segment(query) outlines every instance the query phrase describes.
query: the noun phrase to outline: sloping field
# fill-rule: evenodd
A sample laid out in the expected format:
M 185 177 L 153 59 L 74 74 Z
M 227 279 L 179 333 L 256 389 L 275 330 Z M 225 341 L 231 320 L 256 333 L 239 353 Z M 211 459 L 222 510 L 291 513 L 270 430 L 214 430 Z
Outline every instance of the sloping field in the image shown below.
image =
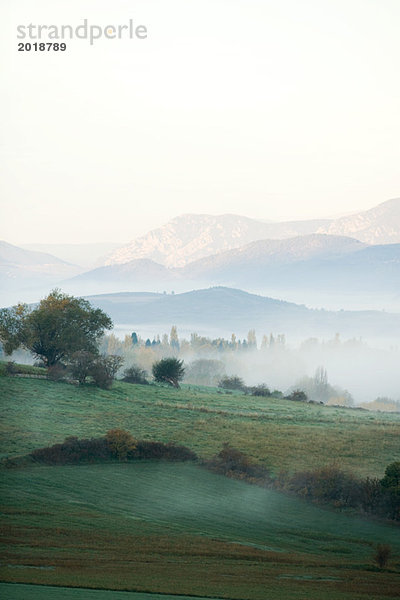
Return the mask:
M 14 584 L 0 583 L 0 597 L 10 600 L 112 600 L 192 600 L 191 597 L 175 595 L 156 594 L 135 592 L 125 592 L 72 588 L 49 586 L 22 584 Z M 197 600 L 206 600 L 206 598 L 201 598 L 199 596 Z
M 140 463 L 31 468 L 2 471 L 2 512 L 6 516 L 4 558 L 0 573 L 3 581 L 82 587 L 158 592 L 177 594 L 261 600 L 265 598 L 321 598 L 336 599 L 365 598 L 395 598 L 400 581 L 400 539 L 397 528 L 321 509 L 293 498 L 210 473 L 194 465 L 147 462 Z M 389 569 L 382 573 L 372 566 L 373 545 L 378 542 L 391 544 L 397 556 Z
M 55 467 L 39 466 L 1 470 L 2 554 L 0 576 L 1 581 L 43 585 L 28 588 L 17 585 L 0 589 L 8 600 L 84 598 L 89 587 L 97 600 L 121 600 L 117 594 L 140 592 L 133 600 L 154 600 L 145 593 L 250 600 L 364 600 L 397 598 L 400 587 L 400 539 L 398 527 L 322 509 L 295 498 L 217 475 L 191 464 L 140 462 Z M 283 468 L 294 472 L 336 462 L 360 475 L 382 477 L 386 465 L 400 458 L 400 417 L 395 414 L 371 413 L 234 394 L 228 395 L 212 389 L 188 387 L 178 390 L 154 386 L 137 386 L 117 382 L 111 391 L 34 379 L 0 377 L 0 393 L 2 400 L 1 455 L 12 458 L 64 440 L 66 436 L 96 437 L 115 427 L 128 430 L 136 437 L 184 444 L 205 458 L 213 456 L 225 440 L 277 474 Z M 390 544 L 394 553 L 388 567 L 381 571 L 374 564 L 372 557 L 376 543 Z M 41 586 L 58 586 L 54 596 L 51 588 Z
M 400 415 L 318 406 L 275 399 L 259 398 L 237 394 L 229 395 L 205 388 L 185 388 L 177 390 L 154 386 L 139 386 L 118 382 L 108 391 L 89 386 L 79 387 L 63 383 L 53 383 L 46 380 L 0 377 L 0 396 L 2 400 L 3 421 L 1 427 L 0 457 L 24 455 L 37 448 L 61 442 L 68 436 L 93 437 L 104 435 L 107 430 L 117 427 L 129 430 L 136 438 L 178 442 L 189 447 L 202 457 L 210 457 L 219 451 L 223 442 L 229 442 L 258 462 L 277 472 L 282 469 L 294 471 L 322 466 L 338 460 L 341 467 L 352 469 L 357 475 L 382 477 L 386 466 L 396 460 L 400 460 Z

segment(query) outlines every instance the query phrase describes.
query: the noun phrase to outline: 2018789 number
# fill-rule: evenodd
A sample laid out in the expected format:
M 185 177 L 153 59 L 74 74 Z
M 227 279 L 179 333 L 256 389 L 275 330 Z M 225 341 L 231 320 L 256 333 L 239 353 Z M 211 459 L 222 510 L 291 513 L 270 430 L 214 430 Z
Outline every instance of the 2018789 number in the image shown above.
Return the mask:
M 65 51 L 66 49 L 66 43 L 54 43 L 46 42 L 36 43 L 38 42 L 32 43 L 28 42 L 22 43 L 18 43 L 18 51 Z

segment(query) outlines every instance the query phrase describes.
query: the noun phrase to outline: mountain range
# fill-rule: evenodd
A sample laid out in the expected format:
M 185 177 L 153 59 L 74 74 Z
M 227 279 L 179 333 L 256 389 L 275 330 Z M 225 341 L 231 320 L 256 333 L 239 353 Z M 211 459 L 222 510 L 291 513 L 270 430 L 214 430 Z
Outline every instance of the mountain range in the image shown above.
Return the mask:
M 166 290 L 185 291 L 201 287 L 220 285 L 239 288 L 284 298 L 288 292 L 296 293 L 295 299 L 307 298 L 307 303 L 313 305 L 310 295 L 316 292 L 330 294 L 339 292 L 343 295 L 356 294 L 387 294 L 393 297 L 400 288 L 400 244 L 393 244 L 369 246 L 351 238 L 322 234 L 312 234 L 283 240 L 264 240 L 250 243 L 240 248 L 223 252 L 194 261 L 181 268 L 169 268 L 148 259 L 136 259 L 127 263 L 105 266 L 79 275 L 70 280 L 67 285 L 84 293 L 110 292 L 118 290 L 131 291 L 151 290 L 156 291 Z
M 218 216 L 188 214 L 177 217 L 165 225 L 146 234 L 111 253 L 105 261 L 105 265 L 123 264 L 136 259 L 149 259 L 168 267 L 181 267 L 195 260 L 229 250 L 235 249 L 258 240 L 284 239 L 316 233 L 351 237 L 367 244 L 375 244 L 400 243 L 400 197 L 385 202 L 372 209 L 336 219 L 311 220 L 268 223 L 241 216 L 227 214 Z
M 314 234 L 281 241 L 265 241 L 255 242 L 238 250 L 227 252 L 190 263 L 183 269 L 183 273 L 192 278 L 212 284 L 217 283 L 239 287 L 243 286 L 265 290 L 272 287 L 283 290 L 304 288 L 310 290 L 374 291 L 378 288 L 382 291 L 396 292 L 400 287 L 400 244 L 392 244 L 381 246 L 367 246 L 351 238 L 321 234 Z
M 337 219 L 295 221 L 280 223 L 264 222 L 235 215 L 184 215 L 116 250 L 114 244 L 52 245 L 53 249 L 64 257 L 82 257 L 80 265 L 73 264 L 51 254 L 19 248 L 3 241 L 0 245 L 0 285 L 3 289 L 2 305 L 20 300 L 31 301 L 56 286 L 77 295 L 124 291 L 171 291 L 182 292 L 210 286 L 223 285 L 316 306 L 334 307 L 345 306 L 400 309 L 400 198 L 382 203 L 373 209 Z M 103 253 L 108 249 L 114 249 L 107 259 L 95 258 L 96 252 Z M 99 266 L 89 270 L 82 265 L 87 260 Z

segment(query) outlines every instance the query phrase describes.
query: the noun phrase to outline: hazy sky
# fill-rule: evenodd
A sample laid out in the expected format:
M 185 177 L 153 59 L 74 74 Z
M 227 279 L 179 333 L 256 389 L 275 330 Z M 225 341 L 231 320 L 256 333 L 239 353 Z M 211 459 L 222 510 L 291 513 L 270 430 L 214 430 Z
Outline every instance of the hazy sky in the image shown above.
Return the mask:
M 0 238 L 13 243 L 43 242 L 126 241 L 181 213 L 236 213 L 264 219 L 323 216 L 366 209 L 400 194 L 400 0 L 138 0 L 2 0 L 0 49 L 3 60 L 1 91 L 1 197 Z M 67 52 L 17 52 L 17 25 L 38 24 L 79 26 L 84 20 L 101 26 L 125 24 L 130 20 L 148 27 L 148 39 L 100 40 L 91 45 L 83 39 L 67 40 Z

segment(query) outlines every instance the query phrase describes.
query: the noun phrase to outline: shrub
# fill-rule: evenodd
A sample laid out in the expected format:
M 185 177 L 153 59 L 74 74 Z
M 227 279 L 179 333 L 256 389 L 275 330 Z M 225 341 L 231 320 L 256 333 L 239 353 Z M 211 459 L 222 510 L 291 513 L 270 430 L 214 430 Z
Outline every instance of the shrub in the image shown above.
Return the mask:
M 95 385 L 103 389 L 109 389 L 112 387 L 113 379 L 109 373 L 108 373 L 104 367 L 104 364 L 102 360 L 97 360 L 93 365 L 91 369 L 90 373 L 93 379 Z
M 140 384 L 145 385 L 149 383 L 147 379 L 147 372 L 136 365 L 132 365 L 132 366 L 125 370 L 123 376 L 122 381 L 133 384 Z
M 119 370 L 122 366 L 124 361 L 123 357 L 122 357 L 118 355 L 109 355 L 103 359 L 104 361 L 105 367 L 107 371 L 112 378 L 114 380 Z
M 198 359 L 189 364 L 185 376 L 185 381 L 197 385 L 203 385 L 208 386 L 217 384 L 220 378 L 224 376 L 225 369 L 224 364 L 222 361 L 210 359 Z
M 13 375 L 18 373 L 18 369 L 16 365 L 15 361 L 8 361 L 5 366 L 5 370 L 7 375 Z
M 165 382 L 174 387 L 179 388 L 179 381 L 183 378 L 185 371 L 183 365 L 183 361 L 176 358 L 165 358 L 153 364 L 152 371 L 154 378 L 157 382 Z
M 374 560 L 381 569 L 387 566 L 389 560 L 392 553 L 392 549 L 390 545 L 386 544 L 378 544 L 374 556 Z
M 292 401 L 307 402 L 308 400 L 307 394 L 303 391 L 299 390 L 295 390 L 289 394 L 289 395 L 285 398 Z
M 386 467 L 384 476 L 381 482 L 382 486 L 389 489 L 398 489 L 400 486 L 400 461 L 397 461 L 390 464 Z
M 252 396 L 267 397 L 271 396 L 271 393 L 268 387 L 264 384 L 259 384 L 261 385 L 255 386 L 250 388 L 251 394 Z
M 382 506 L 382 488 L 380 480 L 376 478 L 367 478 L 359 483 L 359 503 L 361 507 L 365 512 L 370 513 L 377 513 L 381 510 Z
M 385 474 L 380 483 L 381 483 L 384 499 L 386 515 L 395 520 L 400 520 L 400 461 L 396 461 L 388 465 L 385 470 Z
M 249 459 L 244 453 L 237 449 L 229 445 L 229 443 L 225 442 L 221 450 L 217 455 L 217 460 L 228 470 L 244 470 L 248 467 L 249 463 Z
M 353 507 L 368 513 L 395 520 L 400 520 L 400 500 L 399 487 L 391 486 L 386 487 L 382 482 L 391 483 L 397 480 L 397 468 L 392 466 L 400 463 L 392 463 L 385 471 L 385 476 L 382 480 L 367 477 L 366 479 L 360 480 L 350 473 L 346 473 L 333 464 L 311 471 L 299 472 L 285 478 L 284 485 L 285 489 L 312 501 L 330 503 L 337 507 Z
M 65 366 L 59 363 L 52 365 L 47 369 L 47 377 L 52 381 L 60 381 L 64 380 L 67 374 L 67 370 Z
M 113 429 L 108 431 L 105 437 L 88 439 L 79 439 L 74 436 L 67 437 L 63 443 L 35 450 L 29 455 L 37 462 L 51 465 L 62 464 L 75 464 L 91 462 L 100 462 L 109 461 L 114 458 L 122 461 L 138 459 L 163 459 L 173 461 L 197 461 L 197 455 L 187 447 L 171 443 L 167 444 L 155 441 L 136 441 L 129 432 L 119 429 Z
M 110 460 L 111 454 L 108 448 L 105 438 L 85 439 L 79 439 L 75 436 L 71 436 L 66 438 L 62 444 L 56 444 L 50 447 L 35 450 L 29 455 L 37 462 L 48 464 L 77 464 L 81 462 L 95 462 L 99 461 Z
M 172 443 L 165 444 L 161 442 L 151 441 L 138 441 L 135 453 L 135 458 L 146 459 L 163 459 L 173 461 L 197 461 L 197 456 L 193 451 L 186 447 L 181 445 L 176 445 Z
M 108 448 L 112 456 L 120 460 L 127 460 L 129 454 L 133 453 L 136 448 L 136 441 L 130 433 L 124 430 L 115 428 L 108 431 L 106 435 L 106 440 Z
M 345 506 L 356 506 L 358 502 L 358 483 L 354 476 L 341 470 L 333 464 L 313 471 L 300 472 L 293 475 L 288 484 L 289 489 L 302 496 L 318 502 L 331 502 L 338 507 Z
M 265 480 L 269 481 L 269 472 L 265 469 L 251 462 L 249 458 L 244 453 L 225 442 L 222 447 L 221 451 L 210 461 L 206 464 L 213 470 L 228 476 L 243 479 L 261 479 L 265 484 Z
M 246 387 L 244 382 L 240 377 L 236 376 L 229 376 L 222 378 L 218 383 L 218 387 L 225 389 L 234 390 L 245 391 Z
M 95 385 L 103 389 L 109 389 L 112 387 L 112 383 L 118 370 L 123 365 L 123 358 L 115 355 L 108 356 L 99 357 L 94 361 L 90 370 L 90 374 L 94 381 Z
M 74 379 L 78 380 L 79 384 L 84 384 L 89 376 L 93 368 L 96 357 L 93 353 L 85 351 L 79 351 L 74 353 L 71 357 L 69 364 L 69 369 L 71 374 Z

